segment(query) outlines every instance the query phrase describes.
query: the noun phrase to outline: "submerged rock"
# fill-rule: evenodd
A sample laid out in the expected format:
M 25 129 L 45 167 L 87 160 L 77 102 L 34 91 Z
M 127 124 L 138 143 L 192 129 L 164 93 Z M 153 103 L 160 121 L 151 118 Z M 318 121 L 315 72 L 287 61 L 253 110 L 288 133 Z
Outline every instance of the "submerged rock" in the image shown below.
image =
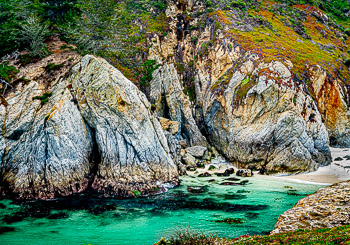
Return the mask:
M 243 223 L 242 219 L 238 218 L 225 218 L 227 219 L 219 220 L 215 220 L 216 223 L 222 223 L 235 224 L 239 224 Z
M 228 186 L 228 185 L 232 186 L 243 185 L 240 183 L 228 182 L 224 182 L 219 184 L 222 185 Z
M 0 229 L 0 234 L 3 234 L 4 233 L 16 231 L 17 230 L 13 227 L 5 226 L 1 226 Z
M 191 186 L 187 188 L 188 191 L 192 193 L 203 193 L 205 192 L 205 188 L 203 187 L 191 187 Z
M 197 176 L 199 177 L 211 177 L 212 175 L 210 173 L 206 172 L 204 173 L 202 173 Z
M 225 179 L 225 180 L 230 181 L 237 181 L 241 180 L 238 178 L 233 177 L 229 178 Z
M 224 173 L 230 175 L 235 173 L 234 169 L 233 168 L 229 168 L 227 169 L 226 169 Z

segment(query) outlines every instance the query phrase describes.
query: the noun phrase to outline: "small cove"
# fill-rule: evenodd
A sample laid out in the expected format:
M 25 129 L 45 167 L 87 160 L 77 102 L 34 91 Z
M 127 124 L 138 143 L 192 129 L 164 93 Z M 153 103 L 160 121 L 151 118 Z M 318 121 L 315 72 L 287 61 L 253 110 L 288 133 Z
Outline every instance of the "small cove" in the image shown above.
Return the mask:
M 141 198 L 122 200 L 89 198 L 91 197 L 78 197 L 46 202 L 45 206 L 34 202 L 24 205 L 17 205 L 8 200 L 0 200 L 1 205 L 0 224 L 1 229 L 0 244 L 143 244 L 151 244 L 163 237 L 170 236 L 177 230 L 189 227 L 194 230 L 199 230 L 205 233 L 213 233 L 223 237 L 233 238 L 243 235 L 265 234 L 271 231 L 280 214 L 290 208 L 299 200 L 309 194 L 324 186 L 320 185 L 298 183 L 264 176 L 247 177 L 238 179 L 249 181 L 244 185 L 229 186 L 219 185 L 228 178 L 222 177 L 215 177 L 195 178 L 188 176 L 181 179 L 181 186 L 171 189 L 167 193 Z M 186 189 L 190 186 L 201 186 L 205 187 L 205 193 L 192 194 Z M 233 218 L 242 220 L 242 224 L 231 224 L 214 222 L 226 218 Z M 216 182 L 209 182 L 213 178 Z

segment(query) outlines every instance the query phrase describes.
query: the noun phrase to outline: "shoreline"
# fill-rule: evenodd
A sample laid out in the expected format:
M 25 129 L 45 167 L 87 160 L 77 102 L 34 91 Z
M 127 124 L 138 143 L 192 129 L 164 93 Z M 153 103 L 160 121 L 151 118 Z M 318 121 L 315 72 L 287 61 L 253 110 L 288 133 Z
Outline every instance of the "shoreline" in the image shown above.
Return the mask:
M 350 156 L 350 148 L 330 148 L 332 156 L 332 163 L 329 165 L 320 167 L 317 171 L 304 173 L 285 176 L 276 176 L 274 177 L 295 182 L 315 184 L 330 185 L 344 181 L 350 180 L 350 158 L 348 161 L 345 156 Z
M 301 183 L 308 184 L 321 185 L 328 186 L 337 183 L 345 181 L 350 180 L 350 158 L 348 161 L 346 157 L 350 157 L 350 148 L 330 148 L 332 156 L 332 163 L 329 165 L 320 167 L 317 171 L 311 172 L 307 172 L 296 174 L 281 173 L 273 175 L 259 175 L 257 171 L 254 171 L 254 176 L 258 176 L 263 177 L 272 178 L 276 180 L 280 180 Z M 201 169 L 199 168 L 195 171 L 186 171 L 188 176 L 196 176 L 203 173 L 208 172 L 212 174 L 215 172 L 224 172 L 228 168 L 234 168 L 235 172 L 239 169 L 237 167 L 232 165 L 227 162 L 223 162 L 220 164 L 208 164 L 205 168 Z M 217 168 L 214 170 L 210 170 L 208 169 L 210 165 L 215 165 Z

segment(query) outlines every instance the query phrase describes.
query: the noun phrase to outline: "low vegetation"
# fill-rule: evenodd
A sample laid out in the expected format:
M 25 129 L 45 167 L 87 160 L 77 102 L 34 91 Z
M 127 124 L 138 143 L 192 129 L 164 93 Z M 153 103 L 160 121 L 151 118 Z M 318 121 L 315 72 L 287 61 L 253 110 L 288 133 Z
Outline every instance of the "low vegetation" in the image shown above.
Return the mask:
M 216 244 L 220 245 L 233 244 L 302 244 L 350 244 L 350 225 L 346 226 L 342 226 L 329 229 L 305 230 L 299 230 L 295 232 L 280 233 L 275 235 L 255 236 L 246 236 L 246 235 L 233 239 L 220 238 L 211 234 L 207 235 L 200 232 L 193 232 L 188 229 L 182 232 L 178 232 L 173 236 L 168 239 L 167 238 L 163 238 L 154 245 L 212 245 Z

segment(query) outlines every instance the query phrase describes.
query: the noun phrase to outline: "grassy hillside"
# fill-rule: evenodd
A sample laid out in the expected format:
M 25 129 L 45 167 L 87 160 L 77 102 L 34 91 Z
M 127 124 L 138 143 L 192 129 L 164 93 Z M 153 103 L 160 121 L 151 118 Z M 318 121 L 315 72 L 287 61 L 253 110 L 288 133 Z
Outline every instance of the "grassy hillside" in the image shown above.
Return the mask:
M 140 86 L 147 86 L 150 72 L 153 68 L 145 64 L 148 54 L 150 36 L 157 34 L 164 38 L 170 31 L 169 20 L 165 15 L 166 5 L 174 0 L 124 0 L 120 1 L 104 0 L 59 0 L 55 1 L 41 0 L 0 0 L 0 58 L 16 50 L 20 51 L 27 50 L 26 63 L 49 55 L 45 42 L 51 35 L 58 35 L 67 42 L 75 45 L 78 52 L 83 54 L 90 53 L 96 54 L 106 59 L 120 70 L 130 79 Z M 334 76 L 339 77 L 346 83 L 349 78 L 349 73 L 345 64 L 350 62 L 349 46 L 350 40 L 346 34 L 350 35 L 349 4 L 348 0 L 234 0 L 205 0 L 203 10 L 184 9 L 183 16 L 187 20 L 200 19 L 197 26 L 188 25 L 186 32 L 203 31 L 206 25 L 214 21 L 218 29 L 226 27 L 225 34 L 239 44 L 244 50 L 248 50 L 258 53 L 266 60 L 277 59 L 282 61 L 289 59 L 295 64 L 294 71 L 301 80 L 305 75 L 305 67 L 309 66 L 320 65 Z M 200 56 L 205 56 L 205 50 L 216 42 L 215 38 L 203 46 L 203 53 L 193 54 L 195 61 Z M 187 6 L 187 0 L 177 0 L 178 6 Z M 186 68 L 192 64 L 180 64 Z M 197 38 L 193 36 L 194 43 Z

